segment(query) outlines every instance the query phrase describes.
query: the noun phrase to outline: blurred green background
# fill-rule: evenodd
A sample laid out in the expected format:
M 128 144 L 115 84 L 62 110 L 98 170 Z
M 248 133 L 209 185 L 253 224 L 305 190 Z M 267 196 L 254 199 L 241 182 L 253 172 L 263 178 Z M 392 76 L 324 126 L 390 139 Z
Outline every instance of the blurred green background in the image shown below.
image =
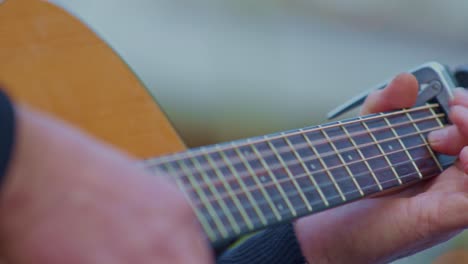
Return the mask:
M 183 0 L 86 0 L 76 1 L 54 0 L 89 24 L 130 66 L 156 98 L 190 147 L 324 122 L 326 112 L 358 93 L 368 89 L 400 72 L 409 70 L 425 62 L 435 60 L 452 66 L 468 62 L 468 31 L 466 31 L 468 2 L 458 0 L 440 1 L 433 0 L 393 1 L 357 0 L 353 1 L 323 0 L 296 1 L 264 0 L 249 1 Z M 468 248 L 468 234 L 422 253 L 396 263 L 427 263 L 450 248 Z

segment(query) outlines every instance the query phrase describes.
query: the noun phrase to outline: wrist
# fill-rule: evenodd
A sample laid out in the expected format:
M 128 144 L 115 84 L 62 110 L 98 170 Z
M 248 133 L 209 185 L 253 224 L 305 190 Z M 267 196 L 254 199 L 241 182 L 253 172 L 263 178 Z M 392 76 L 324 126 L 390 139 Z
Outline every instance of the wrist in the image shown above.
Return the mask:
M 322 264 L 341 263 L 380 263 L 382 262 L 375 258 L 371 249 L 362 251 L 363 241 L 357 241 L 352 238 L 352 230 L 348 230 L 349 232 L 341 230 L 333 230 L 334 228 L 329 229 L 330 227 L 325 223 L 321 222 L 313 223 L 320 226 L 313 227 L 307 218 L 301 218 L 296 222 L 295 229 L 299 245 L 303 255 L 308 263 L 318 263 Z

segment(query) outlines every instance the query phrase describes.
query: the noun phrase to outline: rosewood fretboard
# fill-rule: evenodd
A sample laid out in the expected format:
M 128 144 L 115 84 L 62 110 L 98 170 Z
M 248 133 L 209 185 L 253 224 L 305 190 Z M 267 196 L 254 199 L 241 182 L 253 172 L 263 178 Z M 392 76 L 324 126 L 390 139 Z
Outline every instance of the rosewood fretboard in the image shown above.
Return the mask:
M 426 178 L 438 175 L 447 164 L 441 164 L 426 142 L 426 134 L 431 131 L 443 127 L 446 121 L 437 104 L 430 104 L 420 107 L 394 112 L 370 115 L 326 124 L 193 149 L 184 152 L 148 160 L 145 165 L 152 171 L 162 170 L 174 177 L 179 186 L 188 196 L 204 230 L 213 244 L 217 244 L 240 235 L 272 225 L 333 207 L 376 193 Z

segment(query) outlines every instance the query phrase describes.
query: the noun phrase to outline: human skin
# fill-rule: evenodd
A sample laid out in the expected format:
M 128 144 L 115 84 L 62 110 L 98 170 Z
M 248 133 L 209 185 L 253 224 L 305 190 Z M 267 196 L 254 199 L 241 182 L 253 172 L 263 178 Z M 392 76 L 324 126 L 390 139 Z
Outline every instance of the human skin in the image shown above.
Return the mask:
M 167 177 L 149 175 L 138 166 L 138 161 L 71 128 L 64 124 L 24 107 L 17 106 L 18 135 L 12 161 L 0 193 L 0 256 L 9 263 L 212 263 L 213 259 L 207 242 L 187 201 Z M 468 223 L 468 180 L 465 172 L 468 167 L 468 149 L 464 148 L 468 142 L 468 94 L 457 89 L 452 105 L 450 117 L 454 124 L 436 133 L 432 133 L 429 138 L 434 149 L 444 153 L 459 155 L 459 161 L 435 179 L 390 196 L 367 199 L 298 220 L 294 226 L 303 253 L 311 263 L 370 263 L 387 262 L 429 247 L 447 239 L 465 228 Z M 417 82 L 410 74 L 398 75 L 387 89 L 371 94 L 362 109 L 362 114 L 391 110 L 410 106 L 414 103 L 417 93 Z
M 428 139 L 433 149 L 439 152 L 459 156 L 459 160 L 437 177 L 392 195 L 365 199 L 311 216 L 299 219 L 295 225 L 295 229 L 303 254 L 310 263 L 386 263 L 422 250 L 447 240 L 468 226 L 468 176 L 464 173 L 468 171 L 468 133 L 468 93 L 457 88 L 454 99 L 450 103 L 450 119 L 455 124 L 429 134 Z M 372 93 L 367 99 L 360 114 L 366 114 L 410 107 L 415 103 L 418 90 L 417 80 L 411 74 L 399 74 L 386 89 Z
M 65 263 L 69 264 L 88 263 L 197 263 L 204 264 L 213 262 L 211 252 L 194 215 L 183 195 L 174 184 L 164 177 L 156 177 L 143 171 L 136 160 L 65 125 L 36 112 L 17 106 L 18 134 L 12 162 L 5 179 L 0 196 L 0 255 L 8 263 Z

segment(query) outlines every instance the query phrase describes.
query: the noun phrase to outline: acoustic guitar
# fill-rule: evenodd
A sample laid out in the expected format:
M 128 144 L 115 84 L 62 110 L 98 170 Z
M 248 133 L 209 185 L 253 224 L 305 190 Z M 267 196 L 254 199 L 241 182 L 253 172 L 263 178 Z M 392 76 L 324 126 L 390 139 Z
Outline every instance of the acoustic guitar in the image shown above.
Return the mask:
M 315 126 L 187 150 L 160 108 L 124 62 L 104 43 L 79 21 L 57 7 L 38 0 L 6 0 L 0 6 L 0 80 L 11 95 L 18 101 L 67 121 L 100 139 L 141 158 L 148 171 L 153 172 L 162 170 L 170 174 L 190 200 L 194 210 L 207 236 L 215 246 L 248 233 L 314 213 L 362 198 L 416 182 L 438 175 L 452 161 L 434 153 L 428 145 L 425 136 L 429 132 L 447 125 L 446 102 L 454 85 L 441 65 L 434 63 L 416 69 L 415 74 L 424 86 L 416 107 L 393 112 L 376 114 Z

